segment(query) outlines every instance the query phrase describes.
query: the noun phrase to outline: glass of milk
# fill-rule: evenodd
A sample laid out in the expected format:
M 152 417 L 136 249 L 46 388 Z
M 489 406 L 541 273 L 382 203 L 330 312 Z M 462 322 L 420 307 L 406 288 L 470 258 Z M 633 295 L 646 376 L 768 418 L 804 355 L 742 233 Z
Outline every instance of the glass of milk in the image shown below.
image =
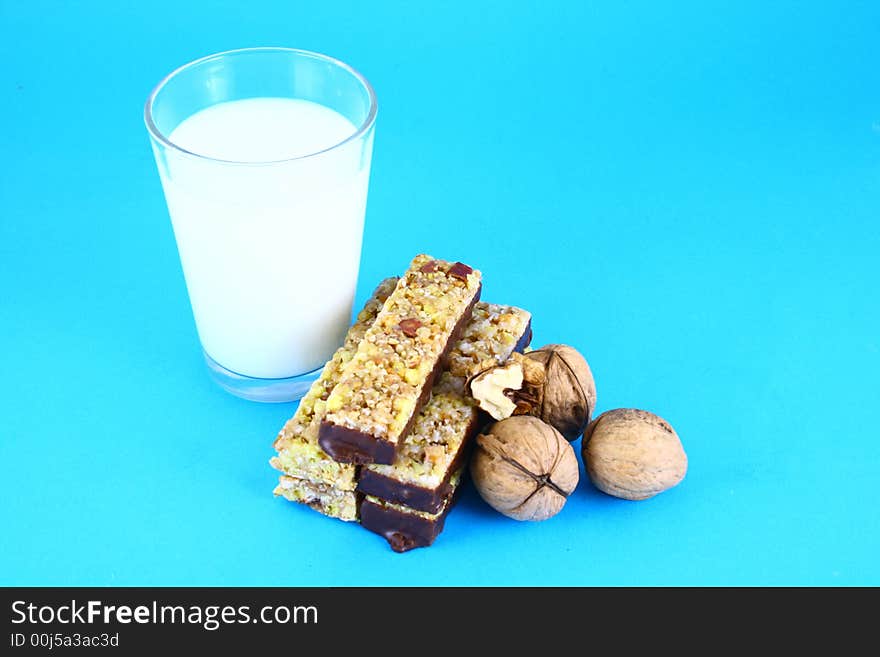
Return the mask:
M 377 103 L 368 80 L 346 64 L 321 54 L 285 48 L 252 48 L 215 54 L 182 66 L 161 81 L 146 100 L 145 117 L 174 232 L 199 337 L 211 375 L 226 390 L 244 398 L 261 401 L 288 401 L 301 397 L 343 339 L 349 324 L 358 275 Z

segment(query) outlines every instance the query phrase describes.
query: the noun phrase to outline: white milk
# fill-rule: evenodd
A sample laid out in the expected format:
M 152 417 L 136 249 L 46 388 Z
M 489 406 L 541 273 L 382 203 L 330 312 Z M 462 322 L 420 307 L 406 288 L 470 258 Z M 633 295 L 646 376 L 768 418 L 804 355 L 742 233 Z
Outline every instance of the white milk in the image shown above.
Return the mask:
M 242 375 L 261 378 L 287 378 L 319 368 L 340 344 L 349 322 L 358 273 L 371 144 L 355 141 L 322 154 L 291 160 L 333 147 L 357 132 L 355 126 L 336 111 L 308 101 L 277 98 L 256 98 L 222 103 L 200 111 L 182 122 L 169 136 L 171 142 L 189 152 L 215 159 L 210 160 L 170 151 L 160 162 L 160 171 L 201 343 L 208 355 L 225 368 Z

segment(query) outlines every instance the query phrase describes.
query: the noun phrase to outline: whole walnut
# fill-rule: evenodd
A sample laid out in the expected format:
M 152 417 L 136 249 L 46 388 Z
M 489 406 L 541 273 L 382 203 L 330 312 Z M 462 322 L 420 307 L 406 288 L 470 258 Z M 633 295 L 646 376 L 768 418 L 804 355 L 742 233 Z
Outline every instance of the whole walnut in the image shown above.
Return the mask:
M 582 454 L 588 475 L 595 486 L 607 494 L 629 500 L 642 500 L 647 499 L 673 487 L 682 481 L 687 471 L 688 459 L 678 436 L 669 423 L 653 413 L 636 409 L 617 409 L 603 413 L 594 420 L 587 429 L 582 444 Z
M 475 451 L 470 464 L 471 475 L 478 492 L 487 503 L 502 514 L 517 520 L 541 521 L 556 515 L 563 507 L 569 494 L 575 489 L 579 478 L 577 459 L 573 448 L 553 427 L 532 416 L 516 416 L 497 422 L 477 438 Z
M 589 365 L 583 356 L 573 347 L 560 344 L 551 344 L 525 354 L 514 354 L 508 362 L 480 373 L 473 377 L 469 383 L 470 392 L 479 405 L 495 419 L 500 420 L 516 415 L 532 415 L 553 426 L 569 441 L 575 440 L 587 426 L 596 403 L 596 387 Z

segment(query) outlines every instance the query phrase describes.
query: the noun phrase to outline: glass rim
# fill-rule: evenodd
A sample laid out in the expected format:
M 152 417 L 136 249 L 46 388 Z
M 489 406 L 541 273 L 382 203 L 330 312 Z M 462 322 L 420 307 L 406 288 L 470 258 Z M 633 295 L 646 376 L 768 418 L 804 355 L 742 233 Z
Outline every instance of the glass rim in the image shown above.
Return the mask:
M 362 74 L 351 66 L 340 60 L 330 56 L 308 50 L 277 46 L 267 46 L 235 49 L 215 53 L 193 60 L 178 67 L 161 79 L 149 94 L 144 106 L 144 121 L 151 136 L 165 147 L 187 156 L 206 161 L 236 165 L 257 165 L 276 164 L 308 159 L 334 150 L 359 139 L 374 125 L 378 109 L 376 94 L 371 84 Z M 153 106 L 157 97 L 170 81 L 183 72 L 208 61 L 231 55 L 260 52 L 265 53 L 283 53 L 308 57 L 320 60 L 342 69 L 352 75 L 361 85 L 366 92 L 369 100 L 369 110 L 365 118 L 352 135 L 319 151 L 276 160 L 258 161 L 247 161 L 229 160 L 213 157 L 188 150 L 173 142 L 158 128 L 153 119 Z

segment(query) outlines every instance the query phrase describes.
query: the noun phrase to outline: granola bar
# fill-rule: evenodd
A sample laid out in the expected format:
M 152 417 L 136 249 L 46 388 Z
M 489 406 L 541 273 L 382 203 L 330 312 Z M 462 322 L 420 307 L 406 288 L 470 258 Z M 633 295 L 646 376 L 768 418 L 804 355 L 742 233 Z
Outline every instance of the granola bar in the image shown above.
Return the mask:
M 395 552 L 405 552 L 418 547 L 426 547 L 432 545 L 435 539 L 443 530 L 446 517 L 454 502 L 454 493 L 458 486 L 462 473 L 459 469 L 452 478 L 452 491 L 445 499 L 438 512 L 430 513 L 416 510 L 371 496 L 365 497 L 361 505 L 361 524 L 366 528 L 384 537 Z
M 415 510 L 431 513 L 438 513 L 451 491 L 451 476 L 464 460 L 469 442 L 480 426 L 481 415 L 471 399 L 463 393 L 466 379 L 486 369 L 505 362 L 514 351 L 522 351 L 529 343 L 531 336 L 530 313 L 518 308 L 479 302 L 476 306 L 461 339 L 450 354 L 450 367 L 435 387 L 432 398 L 402 442 L 394 464 L 370 464 L 362 468 L 357 486 L 358 491 L 391 502 L 405 505 Z
M 393 463 L 398 446 L 429 398 L 434 381 L 448 352 L 457 341 L 472 312 L 481 290 L 481 273 L 466 265 L 438 260 L 420 254 L 413 261 L 364 337 L 351 361 L 346 365 L 341 379 L 326 400 L 327 413 L 319 427 L 319 445 L 335 460 L 348 463 Z
M 326 411 L 326 400 L 339 380 L 346 364 L 351 361 L 361 340 L 397 284 L 398 278 L 387 278 L 379 284 L 347 333 L 343 346 L 338 349 L 325 367 L 321 375 L 312 385 L 307 394 L 303 397 L 295 414 L 284 426 L 274 442 L 278 455 L 269 460 L 272 467 L 292 477 L 333 486 L 342 491 L 353 491 L 356 485 L 354 465 L 335 462 L 318 445 L 318 429 Z
M 276 496 L 280 496 L 290 501 L 304 504 L 325 515 L 347 521 L 355 521 L 358 517 L 358 495 L 353 491 L 340 489 L 332 485 L 281 475 L 278 484 L 273 492 Z

